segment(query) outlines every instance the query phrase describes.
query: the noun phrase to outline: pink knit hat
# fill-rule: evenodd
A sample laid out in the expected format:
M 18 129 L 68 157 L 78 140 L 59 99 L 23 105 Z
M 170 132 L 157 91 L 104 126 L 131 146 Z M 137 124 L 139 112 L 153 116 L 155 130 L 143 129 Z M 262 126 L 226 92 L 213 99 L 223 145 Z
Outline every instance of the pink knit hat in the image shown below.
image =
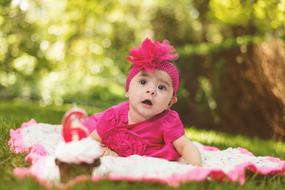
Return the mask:
M 129 70 L 126 82 L 126 91 L 128 91 L 130 82 L 134 76 L 142 70 L 148 72 L 152 72 L 158 69 L 167 72 L 170 77 L 172 81 L 173 91 L 173 96 L 177 96 L 176 95 L 179 85 L 179 72 L 176 66 L 171 62 L 178 58 L 178 56 L 175 52 L 175 48 L 169 44 L 168 40 L 163 40 L 162 44 L 158 41 L 152 41 L 148 38 L 146 38 L 138 49 L 131 49 L 130 54 L 127 60 L 133 63 L 133 64 L 130 70 Z

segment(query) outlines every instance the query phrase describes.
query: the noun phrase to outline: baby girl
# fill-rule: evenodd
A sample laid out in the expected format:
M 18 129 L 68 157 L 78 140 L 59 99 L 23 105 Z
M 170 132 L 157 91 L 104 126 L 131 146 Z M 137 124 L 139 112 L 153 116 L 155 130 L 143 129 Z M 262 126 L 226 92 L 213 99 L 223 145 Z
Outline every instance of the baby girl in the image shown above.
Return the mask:
M 130 55 L 128 59 L 132 64 L 128 74 L 125 87 L 128 100 L 117 105 L 113 106 L 102 112 L 80 120 L 81 124 L 77 126 L 90 134 L 91 137 L 103 145 L 104 155 L 116 155 L 124 157 L 136 154 L 138 155 L 154 157 L 166 159 L 170 161 L 176 161 L 182 158 L 187 163 L 194 165 L 201 165 L 201 160 L 200 153 L 191 141 L 186 137 L 183 125 L 177 112 L 170 107 L 178 101 L 176 96 L 179 85 L 179 72 L 173 61 L 178 57 L 173 46 L 172 47 L 166 39 L 161 43 L 158 41 L 153 41 L 147 38 L 143 42 L 139 48 L 130 50 Z M 73 112 L 69 112 L 66 116 L 63 124 L 64 136 L 65 140 L 70 136 L 72 129 L 69 115 Z M 79 137 L 84 137 L 84 134 Z

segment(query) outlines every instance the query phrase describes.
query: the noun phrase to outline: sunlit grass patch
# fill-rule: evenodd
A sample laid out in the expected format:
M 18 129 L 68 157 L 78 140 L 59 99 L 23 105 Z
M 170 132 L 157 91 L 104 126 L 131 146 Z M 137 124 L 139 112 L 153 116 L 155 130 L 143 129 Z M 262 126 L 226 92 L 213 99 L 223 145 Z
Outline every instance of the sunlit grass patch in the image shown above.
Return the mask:
M 191 139 L 207 145 L 216 146 L 221 149 L 224 149 L 230 147 L 240 147 L 245 148 L 252 152 L 256 155 L 260 155 L 264 156 L 267 155 L 274 156 L 278 156 L 284 159 L 285 157 L 285 143 L 281 141 L 267 140 L 260 139 L 255 137 L 256 138 L 252 138 L 240 135 L 231 135 L 219 132 L 211 131 L 207 130 L 203 130 L 195 128 L 190 128 L 186 129 L 186 135 Z

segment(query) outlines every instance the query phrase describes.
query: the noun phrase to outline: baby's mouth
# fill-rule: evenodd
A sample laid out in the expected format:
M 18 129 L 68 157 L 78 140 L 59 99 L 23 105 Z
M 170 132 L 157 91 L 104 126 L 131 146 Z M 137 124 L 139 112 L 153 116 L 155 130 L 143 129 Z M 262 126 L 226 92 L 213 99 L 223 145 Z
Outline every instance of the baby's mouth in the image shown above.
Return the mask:
M 150 106 L 153 105 L 151 100 L 147 99 L 144 99 L 146 100 L 142 101 L 143 104 L 150 105 Z

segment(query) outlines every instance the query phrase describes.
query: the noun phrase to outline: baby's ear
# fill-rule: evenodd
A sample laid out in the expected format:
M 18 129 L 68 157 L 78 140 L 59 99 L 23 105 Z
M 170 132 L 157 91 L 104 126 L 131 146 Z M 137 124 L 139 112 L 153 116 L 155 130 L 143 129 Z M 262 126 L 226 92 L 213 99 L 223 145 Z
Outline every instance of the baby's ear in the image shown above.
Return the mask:
M 126 92 L 125 97 L 129 97 L 128 92 Z
M 174 104 L 177 102 L 177 97 L 175 96 L 173 96 L 170 101 L 169 106 L 169 108 Z

